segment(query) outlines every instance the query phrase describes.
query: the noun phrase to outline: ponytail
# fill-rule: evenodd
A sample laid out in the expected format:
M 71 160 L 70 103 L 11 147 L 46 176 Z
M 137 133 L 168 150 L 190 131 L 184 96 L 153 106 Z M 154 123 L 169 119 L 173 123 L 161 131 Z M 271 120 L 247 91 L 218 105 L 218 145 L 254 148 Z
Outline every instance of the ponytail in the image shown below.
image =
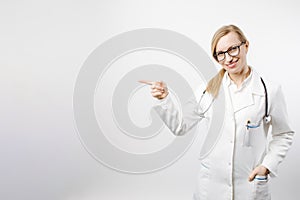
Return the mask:
M 213 77 L 208 83 L 206 89 L 207 92 L 209 93 L 215 98 L 217 97 L 221 86 L 224 75 L 226 71 L 223 67 L 218 73 L 218 74 Z

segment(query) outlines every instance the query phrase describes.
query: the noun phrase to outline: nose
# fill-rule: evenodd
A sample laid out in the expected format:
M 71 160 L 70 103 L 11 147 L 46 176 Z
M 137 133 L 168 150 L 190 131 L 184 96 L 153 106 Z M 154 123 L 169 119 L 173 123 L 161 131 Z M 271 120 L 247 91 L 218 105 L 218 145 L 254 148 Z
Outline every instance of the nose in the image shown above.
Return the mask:
M 233 57 L 231 56 L 226 52 L 225 55 L 225 60 L 228 62 L 232 61 Z

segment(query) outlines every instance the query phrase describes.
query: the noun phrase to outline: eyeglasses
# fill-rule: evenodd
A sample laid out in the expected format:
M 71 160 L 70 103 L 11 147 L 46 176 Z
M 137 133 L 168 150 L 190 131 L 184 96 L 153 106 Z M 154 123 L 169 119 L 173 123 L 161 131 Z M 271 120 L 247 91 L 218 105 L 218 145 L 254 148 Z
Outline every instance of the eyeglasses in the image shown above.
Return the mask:
M 227 53 L 232 57 L 238 56 L 240 52 L 240 45 L 241 47 L 244 43 L 245 45 L 245 42 L 241 42 L 241 44 L 239 45 L 234 46 L 230 47 L 227 51 L 221 52 L 223 51 L 217 52 L 214 53 L 214 58 L 219 62 L 223 61 L 224 60 L 226 56 L 224 55 Z

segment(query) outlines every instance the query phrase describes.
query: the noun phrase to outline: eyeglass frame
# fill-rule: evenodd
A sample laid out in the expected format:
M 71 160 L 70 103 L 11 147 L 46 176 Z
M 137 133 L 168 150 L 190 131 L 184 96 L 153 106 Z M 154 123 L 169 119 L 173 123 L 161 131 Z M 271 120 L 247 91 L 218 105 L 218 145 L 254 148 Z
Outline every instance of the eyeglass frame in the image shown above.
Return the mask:
M 247 43 L 244 41 L 239 45 L 236 45 L 228 48 L 226 51 L 222 51 L 217 53 L 216 51 L 214 54 L 214 56 L 215 60 L 219 62 L 224 61 L 226 57 L 226 52 L 229 56 L 234 57 L 235 57 L 239 55 L 240 51 L 240 47 L 245 44 Z M 234 48 L 238 47 L 236 48 L 238 48 L 238 52 L 236 55 L 232 55 L 228 52 L 230 51 Z M 224 54 L 224 59 L 220 60 L 218 60 L 217 56 L 220 54 Z

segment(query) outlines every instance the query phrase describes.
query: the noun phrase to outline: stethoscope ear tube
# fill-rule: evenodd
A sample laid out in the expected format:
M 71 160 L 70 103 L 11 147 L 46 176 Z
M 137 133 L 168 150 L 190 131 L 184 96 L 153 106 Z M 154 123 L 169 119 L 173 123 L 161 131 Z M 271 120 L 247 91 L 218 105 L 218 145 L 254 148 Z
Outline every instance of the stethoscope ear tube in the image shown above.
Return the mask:
M 210 103 L 206 109 L 202 111 L 201 115 L 202 113 L 203 117 L 205 113 L 209 110 L 213 103 L 215 99 L 216 98 L 212 98 L 212 99 Z M 202 101 L 204 94 L 205 96 L 206 90 L 204 90 L 202 94 L 198 103 L 198 107 L 199 105 Z
M 264 81 L 262 77 L 260 77 L 262 83 L 264 88 L 265 94 L 265 113 L 264 118 L 266 123 L 269 123 L 271 121 L 271 117 L 268 113 L 268 94 L 266 86 Z

